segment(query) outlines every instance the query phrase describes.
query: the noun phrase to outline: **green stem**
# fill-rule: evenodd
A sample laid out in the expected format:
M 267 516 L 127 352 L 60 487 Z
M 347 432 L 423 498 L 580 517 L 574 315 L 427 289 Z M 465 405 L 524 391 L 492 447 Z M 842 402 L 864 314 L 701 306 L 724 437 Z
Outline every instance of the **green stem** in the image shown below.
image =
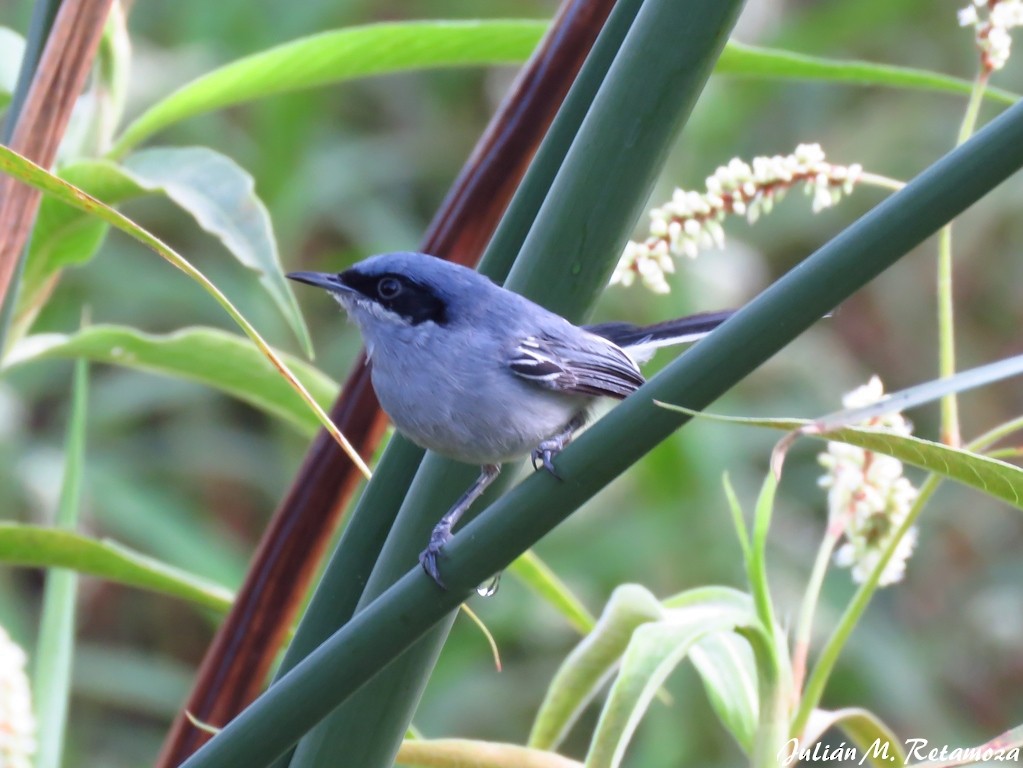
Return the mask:
M 939 377 L 950 378 L 956 371 L 954 323 L 953 270 L 952 247 L 952 227 L 951 223 L 941 229 L 939 234 L 937 284 L 939 366 Z M 988 74 L 983 70 L 976 78 L 957 138 L 956 146 L 963 144 L 974 132 L 978 118 L 980 106 L 988 80 Z M 957 395 L 952 393 L 941 399 L 941 429 L 943 442 L 956 448 L 961 442 Z
M 905 182 L 878 174 L 866 172 L 862 172 L 858 178 L 857 183 L 898 191 L 905 187 Z

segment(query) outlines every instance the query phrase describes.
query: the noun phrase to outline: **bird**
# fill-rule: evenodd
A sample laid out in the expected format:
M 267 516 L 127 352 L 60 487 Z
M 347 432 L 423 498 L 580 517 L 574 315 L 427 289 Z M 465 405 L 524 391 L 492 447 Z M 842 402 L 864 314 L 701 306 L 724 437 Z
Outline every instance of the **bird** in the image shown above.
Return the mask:
M 702 313 L 642 327 L 621 321 L 579 326 L 469 268 L 420 252 L 393 252 L 371 256 L 338 273 L 288 272 L 289 279 L 325 289 L 342 307 L 361 332 L 371 367 L 371 380 L 380 405 L 400 433 L 419 446 L 456 461 L 481 466 L 481 475 L 435 526 L 419 560 L 426 573 L 444 589 L 437 559 L 458 521 L 499 475 L 502 464 L 530 456 L 535 469 L 543 468 L 558 478 L 554 459 L 584 425 L 594 404 L 602 398 L 624 399 L 646 382 L 638 367 L 660 347 L 696 341 L 734 314 L 731 310 Z

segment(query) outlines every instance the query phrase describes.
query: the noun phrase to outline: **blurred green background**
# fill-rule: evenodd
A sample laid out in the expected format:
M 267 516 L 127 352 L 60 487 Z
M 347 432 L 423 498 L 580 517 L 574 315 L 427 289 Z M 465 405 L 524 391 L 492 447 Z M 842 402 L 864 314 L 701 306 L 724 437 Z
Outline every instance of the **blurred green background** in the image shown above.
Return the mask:
M 373 252 L 413 248 L 514 76 L 512 69 L 392 76 L 281 97 L 191 120 L 156 137 L 159 145 L 209 145 L 250 170 L 273 219 L 284 264 L 289 269 L 334 270 Z M 905 582 L 883 591 L 854 636 L 825 698 L 825 706 L 863 705 L 876 711 L 901 735 L 943 744 L 979 743 L 1023 721 L 1023 528 L 1019 512 L 947 484 L 926 511 Z M 235 588 L 257 539 L 303 457 L 305 439 L 290 428 L 197 385 L 111 367 L 93 367 L 84 528 Z M 662 445 L 538 547 L 539 553 L 597 613 L 616 584 L 638 581 L 662 596 L 705 583 L 744 585 L 740 556 L 721 492 L 721 474 L 728 471 L 748 509 L 766 469 L 774 434 L 698 421 Z M 833 163 L 861 163 L 867 170 L 906 180 L 952 146 L 966 98 L 815 83 L 744 81 L 714 77 L 666 167 L 654 201 L 663 201 L 675 185 L 699 189 L 707 175 L 733 157 L 790 153 L 800 142 L 820 142 Z M 179 602 L 85 578 L 82 589 L 67 765 L 120 767 L 150 764 L 213 632 L 214 620 Z M 878 373 L 891 391 L 935 376 L 934 241 L 908 257 L 714 406 L 721 413 L 808 417 L 836 409 L 842 394 Z M 549 1 L 269 2 L 179 0 L 175 3 L 135 3 L 129 19 L 134 47 L 129 118 L 182 83 L 217 65 L 299 36 L 352 24 L 389 19 L 551 17 L 557 4 Z M 509 577 L 496 597 L 472 604 L 498 638 L 505 671 L 495 672 L 482 636 L 469 622 L 459 619 L 414 722 L 425 734 L 523 742 L 548 680 L 577 638 L 564 621 Z M 823 56 L 902 64 L 971 78 L 977 64 L 970 34 L 956 26 L 956 4 L 914 0 L 750 0 L 737 33 L 738 40 Z M 812 216 L 808 200 L 795 193 L 755 226 L 729 221 L 727 248 L 679 265 L 670 296 L 653 297 L 639 287 L 610 289 L 594 317 L 649 322 L 688 312 L 740 305 L 884 196 L 864 187 L 831 210 Z M 124 236 L 112 235 L 90 265 L 68 271 L 34 330 L 74 330 L 85 307 L 94 323 L 118 322 L 156 333 L 198 324 L 230 328 L 221 310 L 181 274 Z M 1023 220 L 1017 214 L 1023 183 L 1014 178 L 957 223 L 955 244 L 959 366 L 969 367 L 1020 351 Z M 59 487 L 71 365 L 45 361 L 0 379 L 0 509 L 5 520 L 51 521 Z M 671 705 L 655 701 L 625 761 L 629 766 L 735 765 L 741 754 L 714 719 L 695 674 L 683 669 L 670 680 Z M 784 623 L 791 624 L 823 527 L 826 497 L 816 486 L 818 444 L 805 443 L 790 457 L 772 532 L 770 574 Z M 253 278 L 167 202 L 144 201 L 124 210 L 206 270 L 273 343 L 298 354 L 293 338 Z M 360 346 L 356 334 L 325 295 L 300 291 L 320 367 L 343 380 Z M 0 623 L 30 649 L 39 619 L 40 572 L 0 567 Z M 967 438 L 1023 411 L 1020 388 L 1011 381 L 963 397 L 961 414 Z M 826 584 L 817 628 L 826 633 L 853 590 L 847 572 L 834 572 Z M 0 23 L 25 33 L 31 4 L 27 0 L 0 4 Z M 993 83 L 1023 93 L 1023 68 L 1012 59 Z M 936 438 L 936 408 L 910 413 L 921 436 Z M 581 755 L 593 720 L 579 724 L 566 750 Z

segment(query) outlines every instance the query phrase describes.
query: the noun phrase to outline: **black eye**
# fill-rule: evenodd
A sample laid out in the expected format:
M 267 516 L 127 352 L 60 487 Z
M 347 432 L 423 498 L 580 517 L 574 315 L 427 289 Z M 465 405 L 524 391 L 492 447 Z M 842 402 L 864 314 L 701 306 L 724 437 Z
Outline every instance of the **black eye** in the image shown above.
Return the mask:
M 395 298 L 402 292 L 402 285 L 400 281 L 393 277 L 384 277 L 377 283 L 377 291 L 378 295 L 381 299 L 388 300 Z

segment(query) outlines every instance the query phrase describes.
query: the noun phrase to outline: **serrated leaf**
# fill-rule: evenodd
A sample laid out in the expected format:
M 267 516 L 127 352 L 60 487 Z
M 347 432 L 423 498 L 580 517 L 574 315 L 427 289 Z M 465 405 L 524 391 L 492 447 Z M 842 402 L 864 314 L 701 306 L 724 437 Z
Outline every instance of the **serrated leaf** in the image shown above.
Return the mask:
M 298 338 L 307 355 L 313 354 L 311 340 L 299 307 L 282 268 L 269 213 L 255 192 L 255 182 L 251 175 L 229 157 L 206 147 L 162 147 L 143 150 L 123 159 L 122 168 L 129 178 L 145 190 L 161 192 L 193 217 L 202 228 L 214 235 L 239 262 L 254 272 Z
M 868 710 L 860 708 L 844 708 L 832 711 L 818 709 L 812 713 L 801 741 L 792 738 L 786 745 L 786 756 L 792 749 L 797 756 L 801 749 L 811 749 L 831 727 L 837 727 L 844 731 L 859 751 L 861 758 L 858 764 L 886 768 L 892 765 L 904 765 L 908 763 L 901 741 L 881 719 Z
M 718 61 L 714 74 L 770 79 L 812 80 L 867 85 L 877 85 L 917 90 L 946 92 L 968 95 L 974 86 L 971 81 L 925 70 L 853 60 L 841 60 L 810 56 L 794 52 L 752 46 L 730 41 Z M 1020 96 L 1003 90 L 988 88 L 985 93 L 987 97 L 1006 104 L 1013 104 Z
M 180 598 L 223 613 L 230 607 L 233 597 L 229 590 L 126 548 L 111 541 L 100 541 L 68 531 L 13 523 L 0 523 L 0 562 L 13 565 L 65 568 L 111 581 Z
M 584 638 L 567 657 L 552 680 L 533 724 L 528 743 L 529 747 L 548 750 L 555 748 L 564 738 L 581 713 L 613 671 L 629 643 L 636 628 L 645 623 L 657 620 L 663 616 L 664 610 L 656 597 L 642 586 L 627 584 L 615 589 L 591 633 Z
M 18 341 L 4 360 L 3 370 L 43 359 L 80 357 L 98 362 L 124 366 L 197 381 L 244 401 L 299 428 L 304 434 L 312 434 L 319 424 L 314 414 L 267 360 L 246 338 L 213 328 L 194 327 L 163 335 L 149 335 L 124 326 L 98 325 L 85 328 L 73 334 L 37 334 Z M 289 367 L 321 405 L 326 406 L 337 396 L 338 385 L 313 366 L 286 355 L 282 355 Z
M 601 713 L 585 762 L 586 768 L 617 768 L 623 759 L 627 746 L 654 696 L 674 669 L 684 660 L 694 645 L 712 634 L 731 631 L 743 627 L 758 626 L 758 620 L 749 601 L 744 608 L 738 608 L 732 601 L 716 602 L 712 600 L 691 602 L 684 607 L 670 609 L 663 620 L 646 623 L 636 629 L 622 659 L 620 668 Z
M 181 88 L 150 108 L 127 127 L 112 151 L 112 155 L 119 156 L 149 136 L 172 124 L 193 116 L 228 106 L 287 92 L 376 75 L 431 68 L 524 62 L 547 29 L 546 21 L 430 21 L 376 24 L 339 29 L 295 40 L 235 61 L 208 73 Z
M 567 620 L 581 635 L 589 632 L 595 627 L 595 620 L 579 599 L 570 591 L 568 587 L 533 550 L 529 550 L 518 558 L 508 567 L 507 571 L 523 582 L 531 590 Z
M 25 40 L 20 34 L 7 27 L 0 26 L 0 113 L 6 108 L 10 101 L 16 85 L 25 49 Z

